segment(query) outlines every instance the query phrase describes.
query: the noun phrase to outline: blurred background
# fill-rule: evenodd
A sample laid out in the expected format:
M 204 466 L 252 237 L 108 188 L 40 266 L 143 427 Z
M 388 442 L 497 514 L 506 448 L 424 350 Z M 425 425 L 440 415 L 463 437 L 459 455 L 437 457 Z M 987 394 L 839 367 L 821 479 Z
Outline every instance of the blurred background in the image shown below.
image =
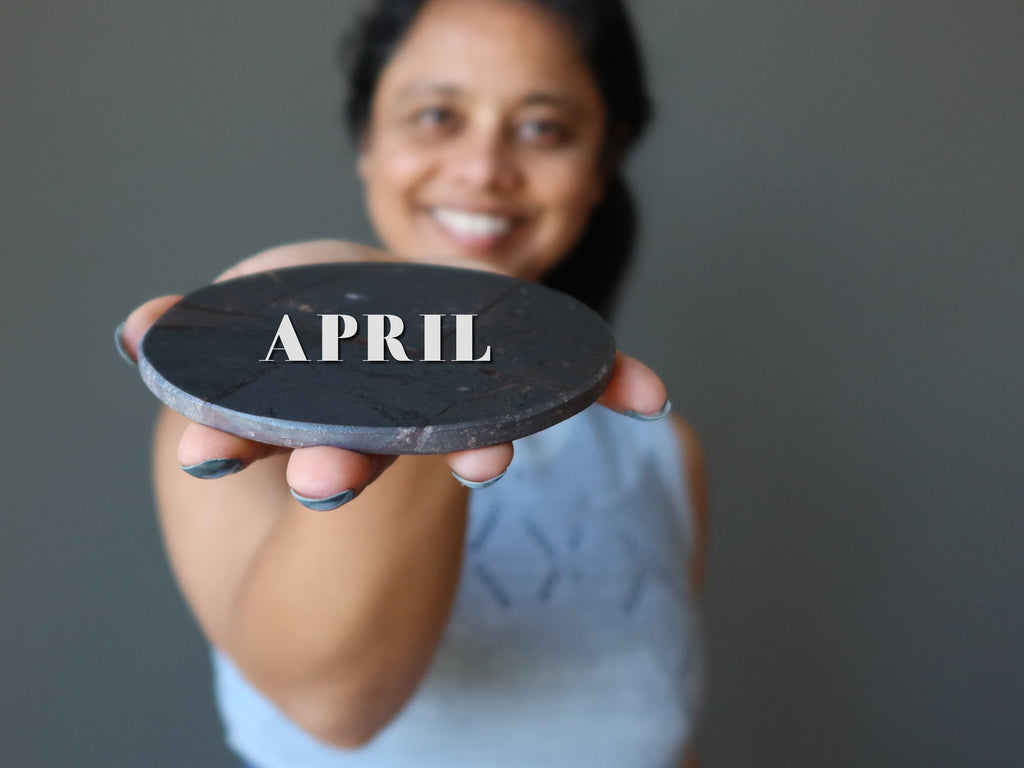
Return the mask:
M 618 315 L 619 344 L 664 374 L 677 407 L 704 437 L 713 485 L 713 525 L 705 620 L 713 667 L 701 739 L 705 766 L 1024 766 L 1024 552 L 1024 258 L 1024 5 L 1017 0 L 861 2 L 636 0 L 634 7 L 659 108 L 657 124 L 629 166 L 644 216 L 641 256 Z M 232 766 L 213 708 L 205 649 L 169 574 L 153 515 L 147 449 L 155 399 L 113 352 L 110 332 L 130 309 L 150 296 L 198 288 L 230 263 L 273 244 L 323 237 L 373 241 L 363 216 L 352 153 L 340 131 L 336 39 L 357 5 L 350 2 L 4 0 L 0 33 L 0 215 L 3 461 L 0 466 L 0 766 Z

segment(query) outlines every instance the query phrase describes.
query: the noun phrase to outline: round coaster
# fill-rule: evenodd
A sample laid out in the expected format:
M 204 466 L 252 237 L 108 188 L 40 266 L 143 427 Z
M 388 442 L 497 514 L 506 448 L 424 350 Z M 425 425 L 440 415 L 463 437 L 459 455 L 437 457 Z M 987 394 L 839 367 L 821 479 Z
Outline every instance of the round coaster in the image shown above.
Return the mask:
M 447 453 L 519 439 L 570 417 L 595 401 L 611 378 L 615 349 L 610 329 L 598 315 L 576 300 L 546 287 L 482 271 L 406 263 L 344 263 L 279 269 L 206 286 L 181 299 L 150 328 L 139 347 L 139 368 L 144 381 L 162 402 L 194 421 L 260 442 L 292 447 L 332 445 L 370 453 L 395 454 Z

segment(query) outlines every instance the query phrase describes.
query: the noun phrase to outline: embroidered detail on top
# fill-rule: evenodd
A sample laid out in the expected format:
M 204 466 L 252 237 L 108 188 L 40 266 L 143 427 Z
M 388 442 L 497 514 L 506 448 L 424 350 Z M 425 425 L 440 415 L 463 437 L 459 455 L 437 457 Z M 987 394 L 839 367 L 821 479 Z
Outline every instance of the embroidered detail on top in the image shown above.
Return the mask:
M 480 524 L 475 532 L 472 533 L 468 543 L 469 549 L 474 552 L 478 552 L 482 548 L 493 532 L 501 516 L 500 508 L 496 506 L 492 506 L 487 510 L 487 515 Z
M 511 600 L 509 596 L 494 576 L 482 565 L 476 564 L 474 568 L 474 573 L 484 585 L 488 592 L 503 609 L 508 609 L 511 604 Z
M 559 564 L 559 558 L 555 548 L 535 521 L 524 519 L 523 524 L 530 539 L 543 553 L 547 561 L 548 568 L 537 593 L 537 598 L 542 602 L 547 602 L 552 595 L 556 586 L 560 580 L 561 576 Z

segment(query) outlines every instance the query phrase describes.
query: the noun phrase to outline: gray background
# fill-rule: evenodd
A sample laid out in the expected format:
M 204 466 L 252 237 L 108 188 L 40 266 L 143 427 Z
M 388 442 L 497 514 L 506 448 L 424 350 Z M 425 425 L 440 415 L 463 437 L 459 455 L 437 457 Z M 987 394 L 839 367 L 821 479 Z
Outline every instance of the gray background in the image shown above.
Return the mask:
M 702 742 L 708 766 L 1024 766 L 1022 559 L 1024 484 L 1021 479 L 1024 307 L 1024 5 L 1019 0 L 724 3 L 646 0 L 635 3 L 661 118 L 631 167 L 646 218 L 641 256 L 620 315 L 620 343 L 665 374 L 675 403 L 701 431 L 709 455 L 715 517 L 706 616 L 713 667 Z M 155 401 L 111 350 L 110 331 L 131 307 L 150 296 L 197 287 L 236 259 L 282 241 L 332 236 L 368 241 L 350 152 L 336 127 L 340 80 L 333 66 L 335 37 L 352 10 L 343 2 L 4 0 L 0 25 L 2 253 L 3 508 L 0 533 L 0 766 L 229 766 L 210 699 L 204 647 L 170 578 L 153 519 L 146 446 Z

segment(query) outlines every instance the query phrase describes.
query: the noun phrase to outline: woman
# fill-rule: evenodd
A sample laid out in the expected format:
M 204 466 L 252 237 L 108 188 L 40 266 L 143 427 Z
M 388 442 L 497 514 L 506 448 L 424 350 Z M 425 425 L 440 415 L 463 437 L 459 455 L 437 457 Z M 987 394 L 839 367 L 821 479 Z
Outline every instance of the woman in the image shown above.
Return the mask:
M 663 419 L 668 405 L 662 382 L 640 363 L 621 355 L 602 404 L 518 444 L 497 446 L 445 456 L 372 457 L 326 447 L 287 450 L 243 440 L 163 412 L 156 427 L 154 464 L 160 518 L 175 576 L 212 647 L 219 703 L 233 749 L 258 768 L 355 765 L 676 766 L 684 763 L 692 728 L 699 668 L 689 591 L 698 581 L 704 484 L 696 442 L 681 420 Z M 383 245 L 399 259 L 463 264 L 549 282 L 607 312 L 632 239 L 632 220 L 618 162 L 645 125 L 648 107 L 629 21 L 617 1 L 463 0 L 380 1 L 356 36 L 348 116 L 356 140 L 369 217 Z M 241 263 L 225 277 L 304 262 L 394 259 L 358 246 L 321 241 L 275 249 Z M 175 298 L 166 296 L 137 309 L 124 325 L 123 344 L 132 355 L 144 330 Z

